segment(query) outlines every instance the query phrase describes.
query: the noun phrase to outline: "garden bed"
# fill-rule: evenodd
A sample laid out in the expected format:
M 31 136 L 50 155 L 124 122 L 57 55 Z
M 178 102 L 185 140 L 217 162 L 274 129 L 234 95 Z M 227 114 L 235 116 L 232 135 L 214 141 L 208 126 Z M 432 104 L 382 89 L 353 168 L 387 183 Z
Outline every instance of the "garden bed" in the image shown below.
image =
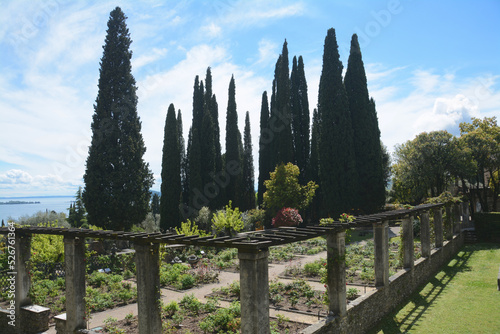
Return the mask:
M 366 242 L 349 245 L 346 250 L 346 283 L 364 286 L 374 286 L 375 281 L 374 262 L 374 252 L 373 239 Z M 326 283 L 326 259 L 320 259 L 313 262 L 307 263 L 303 265 L 300 262 L 291 264 L 278 276 L 286 279 L 301 279 Z M 391 242 L 389 249 L 389 265 L 390 275 L 395 274 L 398 270 L 402 268 L 399 253 L 399 237 Z M 415 259 L 421 258 L 421 253 L 420 242 L 415 242 Z
M 227 308 L 219 308 L 217 299 L 209 300 L 206 304 L 202 304 L 199 300 L 192 295 L 185 295 L 183 299 L 178 303 L 174 301 L 162 305 L 162 321 L 163 333 L 194 334 L 219 333 L 239 333 L 241 325 L 241 313 L 239 301 L 234 302 Z M 105 319 L 106 326 L 98 332 L 105 333 L 138 334 L 138 319 L 129 313 L 123 320 L 118 321 L 112 318 Z M 272 333 L 296 333 L 310 325 L 294 322 L 279 314 L 275 319 L 270 319 Z

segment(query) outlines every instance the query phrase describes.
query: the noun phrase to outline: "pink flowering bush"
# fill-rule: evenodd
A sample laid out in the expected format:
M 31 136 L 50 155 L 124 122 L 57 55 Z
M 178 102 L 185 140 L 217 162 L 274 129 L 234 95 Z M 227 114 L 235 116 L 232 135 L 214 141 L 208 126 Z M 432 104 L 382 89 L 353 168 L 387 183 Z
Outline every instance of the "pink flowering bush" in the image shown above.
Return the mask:
M 301 222 L 302 224 L 303 220 L 299 213 L 297 209 L 291 208 L 282 208 L 276 215 L 272 220 L 272 226 L 275 227 L 286 226 L 293 227 L 298 226 Z

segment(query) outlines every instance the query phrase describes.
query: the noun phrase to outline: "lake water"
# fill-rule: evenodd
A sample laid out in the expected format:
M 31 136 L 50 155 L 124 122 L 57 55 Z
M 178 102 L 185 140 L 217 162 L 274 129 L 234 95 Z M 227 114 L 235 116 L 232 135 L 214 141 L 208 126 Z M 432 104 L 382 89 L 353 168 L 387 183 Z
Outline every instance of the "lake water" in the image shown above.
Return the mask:
M 7 198 L 4 197 L 0 198 L 0 202 L 18 201 L 29 202 L 41 202 L 34 204 L 0 204 L 0 223 L 2 219 L 7 222 L 8 218 L 17 219 L 22 216 L 27 215 L 32 215 L 40 211 L 44 212 L 48 210 L 49 211 L 62 212 L 68 215 L 70 204 L 75 200 L 75 196 L 53 196 L 49 197 L 29 197 L 19 198 L 21 197 Z

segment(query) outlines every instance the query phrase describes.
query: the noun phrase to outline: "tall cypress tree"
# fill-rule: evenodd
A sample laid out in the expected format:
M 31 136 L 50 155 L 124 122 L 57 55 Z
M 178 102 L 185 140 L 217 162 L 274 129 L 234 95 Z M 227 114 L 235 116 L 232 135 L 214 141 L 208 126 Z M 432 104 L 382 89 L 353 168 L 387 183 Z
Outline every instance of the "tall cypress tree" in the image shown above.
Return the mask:
M 356 203 L 356 196 L 358 192 L 357 179 L 353 141 L 353 133 L 346 91 L 342 79 L 343 66 L 340 60 L 334 28 L 328 30 L 325 40 L 323 59 L 323 66 L 319 84 L 318 111 L 321 124 L 319 149 L 320 155 L 320 186 L 322 190 L 323 202 L 323 214 L 335 217 L 344 212 L 352 212 Z
M 163 151 L 161 176 L 162 180 L 161 187 L 160 210 L 160 228 L 164 231 L 179 226 L 180 220 L 180 214 L 179 207 L 182 193 L 181 182 L 181 168 L 178 129 L 174 105 L 170 103 L 166 118 L 164 133 Z
M 189 192 L 190 196 L 189 200 L 190 206 L 195 208 L 198 210 L 207 203 L 200 203 L 196 194 L 203 192 L 203 185 L 201 163 L 201 149 L 198 132 L 198 129 L 191 127 L 189 135 L 190 144 L 188 148 L 188 155 L 189 165 L 188 172 Z
M 263 202 L 263 195 L 265 191 L 264 181 L 270 178 L 269 172 L 272 172 L 272 159 L 270 155 L 271 153 L 272 134 L 269 128 L 269 109 L 267 93 L 265 90 L 262 95 L 261 109 L 260 118 L 260 127 L 259 150 L 259 168 L 258 191 L 258 205 L 261 205 Z
M 212 119 L 213 125 L 214 136 L 215 152 L 215 163 L 217 172 L 222 170 L 221 146 L 220 141 L 220 131 L 218 110 L 218 106 L 215 94 L 213 94 L 212 89 L 212 76 L 210 67 L 208 67 L 206 72 L 205 87 L 205 108 L 210 114 Z
M 319 173 L 319 164 L 320 154 L 319 150 L 320 136 L 320 121 L 317 109 L 313 109 L 313 117 L 311 133 L 310 152 L 309 163 L 307 171 L 307 180 L 313 181 L 317 184 L 320 184 Z M 321 186 L 317 188 L 315 195 L 309 208 L 308 209 L 308 215 L 313 222 L 317 222 L 320 217 L 321 212 L 320 211 L 322 204 L 322 191 Z
M 200 135 L 202 124 L 204 108 L 204 91 L 203 82 L 198 81 L 200 76 L 196 75 L 194 84 L 193 95 L 193 109 L 192 128 L 198 130 L 198 135 Z M 197 139 L 199 140 L 199 136 Z
M 236 107 L 235 92 L 235 83 L 234 76 L 232 76 L 230 82 L 228 92 L 228 99 L 226 119 L 226 135 L 225 172 L 228 174 L 229 182 L 225 189 L 226 191 L 227 201 L 231 200 L 234 206 L 239 207 L 240 205 L 240 196 L 239 192 L 241 188 L 242 164 L 242 151 L 241 134 L 238 128 L 238 119 Z
M 183 126 L 181 110 L 179 108 L 177 115 L 177 129 L 179 141 L 180 159 L 180 164 L 181 186 L 182 190 L 181 203 L 187 204 L 189 199 L 189 190 L 187 174 L 187 159 L 186 154 L 185 141 L 183 135 Z
M 307 89 L 307 84 L 305 76 L 303 58 L 300 56 L 297 64 L 297 58 L 293 57 L 293 62 L 290 83 L 291 81 L 291 100 L 290 105 L 292 117 L 292 126 L 294 150 L 295 161 L 300 171 L 299 180 L 302 184 L 306 179 L 306 171 L 309 159 L 310 143 L 310 122 L 309 107 Z
M 293 151 L 293 141 L 291 124 L 290 89 L 289 67 L 287 43 L 285 40 L 281 54 L 278 59 L 275 68 L 275 76 L 273 84 L 273 90 L 271 100 L 271 111 L 270 128 L 273 133 L 274 137 L 272 145 L 273 149 L 273 167 L 281 163 L 294 162 Z
M 353 129 L 353 138 L 356 161 L 356 165 L 359 181 L 358 206 L 363 213 L 368 214 L 375 212 L 385 204 L 384 170 L 382 160 L 382 152 L 380 142 L 380 133 L 374 100 L 370 100 L 367 85 L 367 81 L 357 36 L 358 35 L 354 34 L 351 41 L 351 48 L 344 83 L 349 103 L 349 108 L 351 115 L 351 121 Z
M 224 194 L 224 189 L 215 185 L 212 175 L 220 174 L 222 170 L 222 160 L 220 140 L 220 128 L 218 118 L 218 106 L 215 95 L 212 88 L 212 76 L 210 67 L 206 69 L 204 103 L 203 126 L 202 141 L 203 167 L 203 178 L 204 186 L 207 186 L 209 201 L 209 207 L 213 209 L 223 207 L 225 203 Z
M 88 223 L 108 229 L 129 230 L 133 225 L 141 222 L 148 212 L 151 194 L 150 189 L 153 183 L 153 175 L 143 157 L 146 150 L 141 132 L 141 123 L 137 113 L 136 83 L 131 71 L 131 61 L 132 53 L 130 49 L 131 41 L 129 31 L 125 23 L 126 17 L 118 6 L 110 14 L 100 70 L 97 95 L 92 123 L 92 140 L 86 164 L 86 170 L 84 175 L 85 189 L 82 195 L 88 214 Z
M 200 193 L 203 191 L 203 177 L 202 173 L 203 169 L 202 144 L 202 139 L 203 117 L 205 108 L 204 103 L 205 99 L 203 82 L 199 80 L 199 76 L 196 74 L 193 89 L 193 100 L 192 123 L 188 139 L 187 168 L 187 174 L 189 194 L 188 205 L 197 209 L 200 209 L 205 203 L 200 203 L 198 197 L 195 192 L 195 190 Z
M 214 181 L 212 177 L 216 171 L 216 151 L 214 126 L 211 115 L 208 111 L 204 113 L 202 124 L 200 144 L 201 150 L 201 176 L 203 187 L 203 191 L 206 192 L 205 196 L 208 200 L 208 206 L 212 209 L 217 208 L 217 204 L 214 198 L 219 195 L 219 187 L 215 185 Z
M 312 126 L 311 133 L 311 141 L 310 145 L 311 147 L 310 152 L 309 163 L 309 167 L 307 173 L 307 179 L 316 182 L 318 185 L 320 181 L 319 178 L 319 160 L 320 152 L 319 154 L 320 131 L 321 126 L 320 121 L 317 109 L 314 109 L 313 114 Z M 315 192 L 317 193 L 319 189 Z
M 255 208 L 255 184 L 253 160 L 252 144 L 250 124 L 249 112 L 247 111 L 245 119 L 244 138 L 243 161 L 243 171 L 242 194 L 242 204 L 240 209 L 243 211 L 249 210 Z
M 83 203 L 82 195 L 83 191 L 81 185 L 75 195 L 75 202 L 70 205 L 68 219 L 68 223 L 73 227 L 80 227 L 87 222 L 86 214 L 87 214 L 86 210 Z

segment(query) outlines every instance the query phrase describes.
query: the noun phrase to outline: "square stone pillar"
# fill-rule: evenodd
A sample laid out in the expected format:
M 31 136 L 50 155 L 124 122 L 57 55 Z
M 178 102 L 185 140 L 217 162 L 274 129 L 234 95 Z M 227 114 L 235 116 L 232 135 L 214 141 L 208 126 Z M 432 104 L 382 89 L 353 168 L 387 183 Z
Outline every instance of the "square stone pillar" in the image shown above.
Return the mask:
M 338 316 L 342 317 L 346 315 L 347 304 L 346 299 L 346 279 L 345 256 L 345 231 L 335 232 L 327 234 L 327 285 L 329 301 L 329 311 L 330 315 Z
M 86 293 L 85 280 L 86 269 L 85 262 L 85 243 L 84 238 L 65 236 L 64 239 L 65 267 L 66 303 L 65 301 L 66 309 L 66 333 L 73 333 L 80 329 L 86 329 L 87 325 L 85 315 L 85 297 Z
M 159 248 L 159 244 L 143 243 L 135 242 L 134 247 L 136 252 L 135 257 L 136 266 L 137 284 L 138 323 L 140 334 L 160 334 L 162 330 L 160 301 Z
M 389 225 L 387 221 L 384 221 L 380 224 L 373 224 L 374 233 L 375 271 L 375 287 L 383 286 L 387 286 L 389 282 Z
M 413 269 L 414 265 L 414 247 L 413 224 L 413 217 L 411 215 L 403 219 L 402 226 L 402 234 L 403 240 L 400 241 L 403 243 L 403 267 L 406 268 Z
M 454 216 L 453 223 L 453 230 L 455 234 L 459 234 L 461 231 L 461 227 L 462 209 L 462 205 L 461 207 L 460 203 L 455 203 L 453 206 L 453 218 Z
M 23 328 L 22 323 L 21 308 L 25 306 L 31 305 L 31 300 L 29 297 L 29 292 L 31 285 L 31 277 L 29 271 L 29 263 L 31 255 L 31 235 L 27 235 L 16 233 L 15 238 L 14 237 L 15 243 L 14 247 L 15 251 L 15 259 L 14 270 L 10 270 L 15 273 L 15 314 L 16 318 L 15 325 L 19 332 Z
M 429 213 L 430 212 L 426 211 L 422 213 L 421 212 L 420 219 L 421 222 L 420 227 L 420 235 L 422 251 L 422 257 L 424 257 L 430 259 L 431 249 L 430 226 Z
M 466 228 L 470 228 L 470 218 L 469 207 L 469 203 L 467 202 L 463 202 L 462 205 L 462 217 L 463 227 Z
M 264 249 L 257 252 L 245 252 L 239 249 L 238 254 L 240 269 L 240 292 L 241 314 L 241 334 L 266 334 L 270 333 L 269 310 L 269 300 L 268 257 L 269 253 L 268 249 Z
M 445 211 L 446 209 L 446 220 L 444 228 L 444 232 L 446 240 L 452 240 L 453 236 L 453 216 L 452 207 L 450 206 L 446 206 Z
M 435 240 L 436 248 L 440 248 L 443 247 L 443 228 L 442 209 L 440 208 L 436 208 L 434 209 L 433 210 L 434 216 L 434 220 Z

